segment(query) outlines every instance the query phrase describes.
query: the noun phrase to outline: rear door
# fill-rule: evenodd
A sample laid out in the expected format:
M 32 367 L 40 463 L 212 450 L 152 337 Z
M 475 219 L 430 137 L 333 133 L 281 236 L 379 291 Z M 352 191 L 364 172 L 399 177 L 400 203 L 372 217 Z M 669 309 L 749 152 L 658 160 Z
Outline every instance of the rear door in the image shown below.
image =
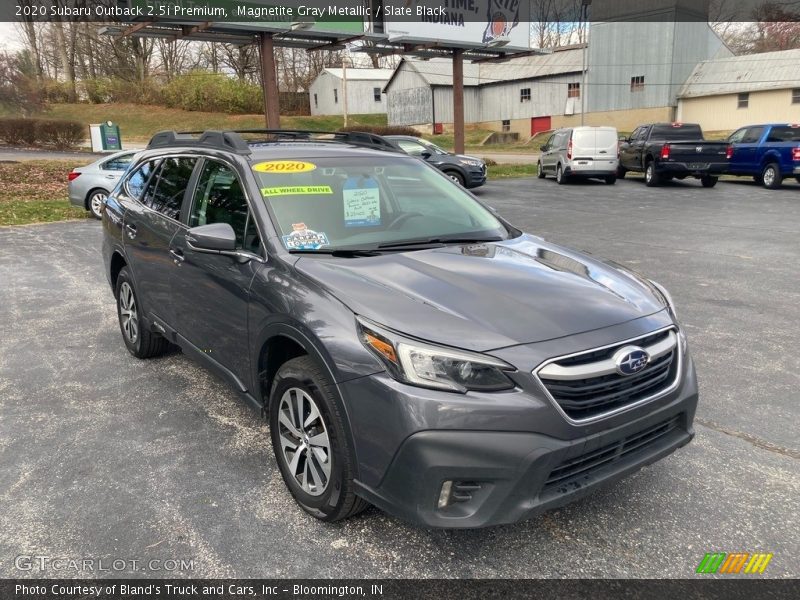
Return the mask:
M 170 241 L 179 232 L 186 229 L 181 222 L 181 208 L 197 160 L 193 157 L 167 157 L 160 161 L 151 174 L 135 172 L 127 186 L 137 188 L 146 177 L 148 181 L 143 185 L 139 201 L 128 204 L 124 220 L 124 239 L 125 249 L 135 281 L 140 303 L 149 319 L 157 318 L 173 328 L 175 321 L 172 299 L 172 279 L 175 275 L 174 257 L 170 253 Z
M 241 176 L 232 164 L 219 160 L 205 159 L 199 166 L 193 193 L 186 200 L 188 228 L 215 223 L 229 223 L 236 234 L 237 248 L 252 255 L 252 260 L 241 262 L 230 256 L 194 251 L 188 246 L 185 233 L 180 233 L 173 238 L 170 245 L 172 253 L 180 258 L 176 260 L 171 285 L 178 333 L 199 350 L 234 374 L 242 382 L 248 382 L 250 365 L 247 322 L 251 283 L 256 272 L 263 264 L 264 251 L 258 229 L 249 206 Z

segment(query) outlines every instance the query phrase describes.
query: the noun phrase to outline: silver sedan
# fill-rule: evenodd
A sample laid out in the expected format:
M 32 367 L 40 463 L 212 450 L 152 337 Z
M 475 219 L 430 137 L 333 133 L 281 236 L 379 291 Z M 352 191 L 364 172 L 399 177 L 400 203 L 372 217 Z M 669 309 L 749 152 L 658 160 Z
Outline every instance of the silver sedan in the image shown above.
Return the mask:
M 69 181 L 68 185 L 70 202 L 87 210 L 96 218 L 100 219 L 103 205 L 108 195 L 115 187 L 135 156 L 136 151 L 123 151 L 102 158 L 86 166 L 74 168 L 68 177 Z

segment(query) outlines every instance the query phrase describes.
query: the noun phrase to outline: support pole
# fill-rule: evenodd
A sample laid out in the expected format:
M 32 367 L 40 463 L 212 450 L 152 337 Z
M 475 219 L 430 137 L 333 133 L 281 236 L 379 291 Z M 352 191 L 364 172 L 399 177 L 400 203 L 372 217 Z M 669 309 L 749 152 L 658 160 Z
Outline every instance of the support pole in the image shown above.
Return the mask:
M 453 52 L 453 102 L 454 130 L 454 152 L 457 154 L 463 154 L 465 150 L 465 134 L 464 111 L 463 64 L 463 49 L 455 49 Z
M 278 85 L 277 81 L 274 54 L 274 45 L 272 33 L 263 32 L 259 34 L 260 40 L 261 65 L 266 124 L 267 129 L 280 129 L 280 115 Z

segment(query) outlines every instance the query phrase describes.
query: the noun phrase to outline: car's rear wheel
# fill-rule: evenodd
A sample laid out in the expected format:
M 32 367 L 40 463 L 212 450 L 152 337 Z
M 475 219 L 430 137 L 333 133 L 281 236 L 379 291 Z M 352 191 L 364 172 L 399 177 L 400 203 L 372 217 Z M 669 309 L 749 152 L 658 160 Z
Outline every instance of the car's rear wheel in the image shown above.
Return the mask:
M 609 185 L 613 185 L 616 183 L 617 177 L 613 175 L 609 175 L 611 176 L 606 176 L 604 179 L 605 183 Z
M 625 178 L 627 171 L 628 170 L 621 166 L 618 166 L 617 173 L 617 178 L 621 179 Z
M 565 175 L 561 164 L 558 164 L 556 171 L 556 182 L 560 185 L 567 184 L 567 178 Z
M 658 173 L 656 172 L 654 163 L 651 159 L 646 165 L 645 170 L 645 182 L 648 187 L 653 187 L 658 186 L 660 182 L 660 178 Z
M 537 176 L 539 179 L 543 179 L 547 177 L 543 169 L 542 163 L 538 161 L 537 166 Z
M 163 354 L 169 348 L 169 341 L 149 330 L 143 319 L 141 308 L 128 267 L 122 267 L 117 279 L 116 290 L 118 319 L 123 340 L 129 352 L 134 356 L 141 359 L 153 357 Z
M 776 189 L 781 187 L 782 183 L 782 178 L 779 165 L 776 163 L 768 163 L 761 172 L 761 177 L 764 187 L 771 189 Z
M 707 188 L 711 188 L 716 185 L 718 181 L 718 177 L 712 176 L 705 176 L 701 178 L 701 183 L 703 187 Z
M 101 219 L 103 206 L 108 196 L 108 191 L 101 189 L 94 189 L 87 195 L 86 208 L 95 219 Z
M 465 184 L 465 180 L 463 176 L 459 172 L 455 171 L 446 171 L 445 173 L 449 178 L 463 187 Z
M 795 179 L 799 184 L 800 182 L 800 176 L 796 176 Z
M 308 513 L 321 520 L 331 522 L 353 516 L 367 507 L 368 503 L 354 494 L 355 454 L 345 433 L 343 417 L 334 395 L 334 386 L 325 372 L 309 356 L 301 356 L 284 363 L 276 374 L 270 395 L 270 427 L 273 450 L 285 483 L 299 505 Z

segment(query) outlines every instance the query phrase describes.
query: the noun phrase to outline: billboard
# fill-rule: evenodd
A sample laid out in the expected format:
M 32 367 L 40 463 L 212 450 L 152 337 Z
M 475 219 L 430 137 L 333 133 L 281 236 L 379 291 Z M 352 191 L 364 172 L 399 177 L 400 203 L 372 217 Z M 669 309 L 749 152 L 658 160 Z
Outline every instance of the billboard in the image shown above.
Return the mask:
M 515 49 L 530 49 L 529 0 L 383 0 L 384 31 L 391 41 L 405 41 L 414 42 L 437 41 L 447 44 L 468 47 L 488 46 Z

